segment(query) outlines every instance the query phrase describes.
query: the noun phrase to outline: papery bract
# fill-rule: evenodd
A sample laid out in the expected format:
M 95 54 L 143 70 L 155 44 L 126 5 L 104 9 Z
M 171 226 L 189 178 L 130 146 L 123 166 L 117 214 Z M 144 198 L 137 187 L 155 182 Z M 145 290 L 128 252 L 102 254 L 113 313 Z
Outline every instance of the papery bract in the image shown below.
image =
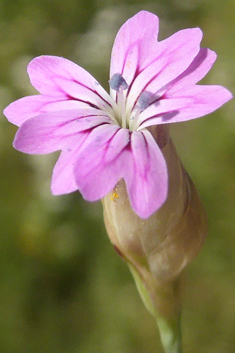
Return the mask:
M 43 56 L 33 59 L 28 66 L 28 72 L 32 85 L 39 91 L 40 95 L 25 97 L 9 105 L 4 112 L 9 121 L 19 126 L 14 142 L 14 147 L 23 152 L 31 154 L 45 154 L 58 150 L 62 151 L 53 171 L 51 189 L 54 194 L 63 194 L 79 190 L 87 201 L 98 201 L 111 191 L 120 180 L 124 179 L 132 208 L 141 218 L 147 218 L 163 205 L 167 197 L 168 187 L 168 176 L 166 162 L 158 145 L 147 128 L 156 125 L 185 121 L 199 117 L 212 112 L 232 98 L 231 92 L 220 86 L 195 85 L 208 73 L 216 58 L 215 53 L 205 48 L 199 49 L 203 33 L 197 28 L 181 30 L 165 40 L 158 42 L 158 17 L 146 11 L 141 11 L 125 23 L 118 32 L 112 51 L 110 74 L 110 96 L 87 71 L 66 59 L 52 56 Z

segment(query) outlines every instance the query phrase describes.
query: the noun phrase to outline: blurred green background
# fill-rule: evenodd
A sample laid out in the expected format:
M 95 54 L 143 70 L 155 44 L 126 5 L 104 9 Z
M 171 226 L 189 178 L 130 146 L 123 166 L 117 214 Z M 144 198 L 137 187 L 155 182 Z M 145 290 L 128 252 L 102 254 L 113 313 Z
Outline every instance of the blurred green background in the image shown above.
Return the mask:
M 21 154 L 12 148 L 12 142 L 16 129 L 2 117 L 0 121 L 0 223 L 0 352 L 7 353 L 94 353 L 145 353 L 162 352 L 155 323 L 142 304 L 127 267 L 117 255 L 110 244 L 103 225 L 101 203 L 87 204 L 78 193 L 54 198 L 50 192 L 50 177 L 57 154 L 49 156 L 30 156 Z M 110 52 L 117 30 L 124 21 L 141 9 L 152 11 L 160 17 L 160 39 L 164 38 L 176 31 L 184 28 L 198 26 L 204 31 L 203 45 L 217 51 L 218 59 L 213 69 L 203 82 L 224 85 L 234 92 L 235 76 L 235 0 L 170 0 L 148 1 L 80 0 L 0 0 L 0 105 L 2 109 L 13 100 L 34 93 L 26 73 L 26 65 L 32 57 L 43 54 L 63 56 L 78 63 L 91 73 L 108 89 L 108 79 Z M 172 126 L 172 135 L 185 166 L 197 186 L 209 215 L 210 229 L 208 239 L 201 254 L 187 269 L 183 313 L 184 353 L 230 353 L 235 351 L 235 132 L 234 102 L 232 101 L 215 113 L 205 118 Z

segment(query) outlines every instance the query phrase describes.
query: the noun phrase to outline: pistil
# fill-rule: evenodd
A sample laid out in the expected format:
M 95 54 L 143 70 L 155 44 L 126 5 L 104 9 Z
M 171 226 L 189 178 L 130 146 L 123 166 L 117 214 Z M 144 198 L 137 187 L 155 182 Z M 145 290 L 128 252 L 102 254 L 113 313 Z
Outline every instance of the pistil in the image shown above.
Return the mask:
M 124 78 L 118 73 L 117 73 L 112 76 L 110 80 L 109 79 L 110 88 L 116 91 L 116 100 L 118 107 L 118 112 L 120 123 L 122 128 L 128 128 L 127 124 L 126 109 L 126 98 L 124 94 L 124 92 L 128 87 L 128 86 Z
M 120 113 L 121 121 L 122 128 L 127 128 L 127 124 L 126 111 L 125 107 L 126 107 L 125 103 L 124 90 L 122 85 L 117 93 L 117 102 L 119 109 Z

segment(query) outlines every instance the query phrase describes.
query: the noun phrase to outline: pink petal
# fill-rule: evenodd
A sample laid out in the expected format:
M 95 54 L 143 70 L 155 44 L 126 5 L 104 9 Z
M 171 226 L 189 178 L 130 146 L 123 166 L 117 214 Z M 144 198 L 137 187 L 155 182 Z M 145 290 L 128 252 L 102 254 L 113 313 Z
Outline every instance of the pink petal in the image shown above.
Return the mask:
M 67 194 L 72 192 L 78 189 L 78 187 L 75 178 L 74 171 L 74 167 L 76 163 L 79 150 L 82 145 L 88 136 L 90 132 L 85 132 L 82 134 L 80 134 L 79 139 L 74 137 L 74 146 L 76 147 L 66 149 L 62 151 L 56 164 L 53 170 L 53 172 L 51 184 L 51 188 L 52 194 L 56 195 Z
M 85 102 L 92 107 L 98 107 L 101 109 L 110 109 L 113 103 L 112 99 L 96 80 L 85 70 L 71 61 L 60 57 L 52 56 L 43 56 L 33 59 L 28 66 L 28 72 L 32 84 L 38 91 L 44 95 L 58 97 L 69 97 L 72 99 L 77 99 Z
M 80 109 L 76 110 L 71 110 L 55 112 L 51 112 L 40 115 L 27 120 L 19 129 L 16 134 L 14 142 L 14 147 L 23 152 L 31 154 L 44 154 L 54 152 L 54 151 L 70 147 L 71 142 L 70 140 L 73 135 L 80 133 L 85 130 L 91 129 L 98 125 L 106 123 L 112 123 L 111 119 L 104 114 L 102 116 L 100 110 L 92 109 L 88 110 Z
M 144 68 L 138 75 L 134 81 L 129 93 L 127 105 L 129 109 L 133 106 L 136 100 L 143 91 L 148 91 L 154 94 L 156 94 L 166 85 L 178 76 L 184 71 L 185 71 L 197 55 L 200 49 L 200 42 L 202 38 L 202 31 L 198 28 L 194 28 L 192 29 L 185 29 L 174 34 L 165 40 L 158 43 L 158 50 L 153 61 Z
M 193 119 L 198 118 L 211 113 L 220 107 L 225 103 L 232 98 L 232 94 L 228 90 L 221 86 L 211 85 L 213 86 L 194 85 L 196 86 L 189 87 L 181 92 L 173 93 L 173 97 L 167 97 L 163 100 L 159 100 L 159 105 L 156 106 L 152 105 L 140 114 L 138 121 L 138 130 L 154 125 L 181 122 Z
M 74 100 L 65 100 L 63 96 L 63 98 L 59 98 L 51 97 L 40 95 L 33 95 L 35 96 L 30 96 L 22 98 L 12 103 L 7 107 L 5 108 L 4 113 L 8 120 L 12 123 L 18 126 L 22 125 L 25 121 L 33 117 L 49 111 L 55 111 L 71 109 L 87 107 L 87 104 Z
M 126 129 L 122 129 L 114 125 L 98 127 L 92 131 L 83 146 L 78 156 L 74 171 L 76 180 L 78 187 L 84 198 L 89 201 L 95 201 L 100 199 L 113 189 L 118 181 L 123 177 L 126 168 L 128 168 L 128 161 L 131 156 L 130 152 L 126 147 L 129 143 L 130 132 Z
M 217 56 L 216 53 L 206 48 L 202 48 L 199 52 L 198 54 L 188 68 L 180 75 L 174 80 L 173 81 L 169 83 L 168 93 L 172 93 L 184 88 L 185 87 L 191 86 L 195 84 L 201 80 L 209 71 L 213 65 L 215 61 Z
M 187 98 L 194 99 L 192 103 L 179 110 L 178 113 L 173 116 L 169 117 L 168 114 L 161 116 L 161 123 L 170 123 L 181 122 L 193 119 L 198 118 L 211 113 L 222 106 L 223 104 L 232 99 L 232 93 L 225 88 L 221 86 L 215 85 L 210 86 L 206 85 L 196 85 L 185 90 L 182 90 L 182 92 L 177 92 L 175 99 Z
M 151 60 L 153 53 L 156 49 L 159 24 L 158 17 L 153 14 L 146 11 L 141 11 L 133 17 L 128 20 L 120 29 L 115 40 L 112 51 L 111 59 L 110 78 L 116 73 L 120 73 L 125 79 L 128 85 L 131 83 L 136 73 L 137 69 L 141 68 L 144 62 Z
M 182 109 L 193 104 L 194 102 L 193 98 L 191 97 L 185 97 L 177 98 L 174 97 L 166 99 L 161 99 L 154 104 L 151 105 L 147 108 L 141 113 L 136 121 L 136 126 L 138 131 L 139 130 L 145 128 L 149 126 L 160 124 L 163 122 L 164 115 L 170 116 L 169 114 L 173 113 L 173 117 L 174 116 Z
M 163 205 L 167 197 L 168 183 L 167 166 L 164 158 L 160 150 L 152 136 L 147 130 L 140 132 L 133 132 L 131 135 L 131 145 L 133 160 L 133 171 L 126 169 L 126 174 L 124 178 L 126 182 L 128 192 L 132 208 L 141 218 L 147 218 Z

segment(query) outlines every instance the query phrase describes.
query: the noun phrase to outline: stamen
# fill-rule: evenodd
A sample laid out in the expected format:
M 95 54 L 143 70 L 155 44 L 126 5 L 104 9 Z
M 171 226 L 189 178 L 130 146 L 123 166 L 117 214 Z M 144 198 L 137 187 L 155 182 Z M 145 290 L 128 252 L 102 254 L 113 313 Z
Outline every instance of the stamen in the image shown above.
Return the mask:
M 157 95 L 152 93 L 148 91 L 145 91 L 141 93 L 138 99 L 132 116 L 130 120 L 130 127 L 132 130 L 136 130 L 138 126 L 138 120 L 140 113 L 146 109 L 159 98 Z
M 152 93 L 147 91 L 143 91 L 145 92 L 142 92 L 140 96 L 139 95 L 138 104 L 139 106 L 141 111 L 143 111 L 144 110 L 156 100 L 156 96 Z
M 121 74 L 117 73 L 113 75 L 109 81 L 110 87 L 117 92 L 116 96 L 116 100 L 118 107 L 118 111 L 119 109 L 118 115 L 120 118 L 120 125 L 124 128 L 128 127 L 127 126 L 125 107 L 125 101 L 126 103 L 125 97 L 123 91 L 127 89 L 129 87 L 128 86 L 125 80 L 122 76 Z
M 130 119 L 129 126 L 132 131 L 136 130 L 138 125 L 138 118 L 142 110 L 141 110 L 139 105 L 136 105 L 135 110 L 134 110 L 132 115 Z
M 121 87 L 123 91 L 124 90 L 128 88 L 128 86 L 125 80 L 121 75 L 122 74 L 117 73 L 113 75 L 109 81 L 109 82 L 111 89 L 115 90 L 115 91 L 119 92 L 119 90 Z

